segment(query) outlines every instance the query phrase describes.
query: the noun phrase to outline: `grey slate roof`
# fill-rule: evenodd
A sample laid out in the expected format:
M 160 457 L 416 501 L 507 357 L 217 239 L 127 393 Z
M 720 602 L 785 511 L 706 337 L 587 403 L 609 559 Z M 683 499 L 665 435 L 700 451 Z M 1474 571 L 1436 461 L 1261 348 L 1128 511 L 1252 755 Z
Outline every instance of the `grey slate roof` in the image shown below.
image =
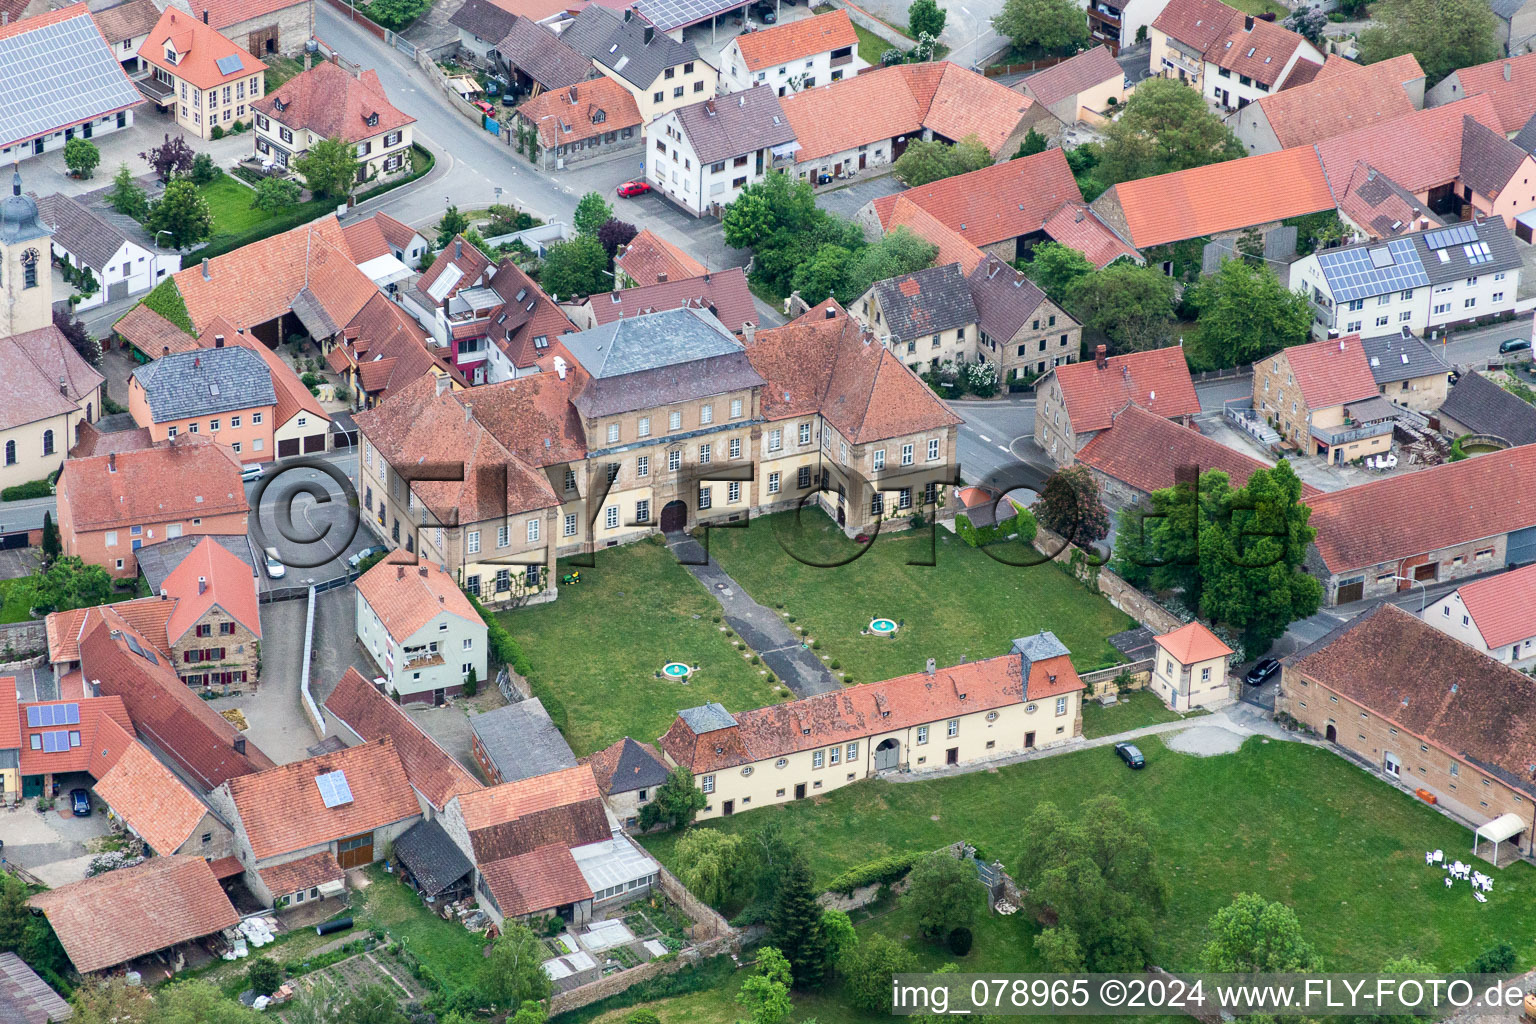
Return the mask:
M 0 1019 L 10 1024 L 46 1024 L 65 1021 L 73 1016 L 73 1008 L 41 979 L 31 968 L 13 952 L 0 953 Z
M 1525 153 L 1531 153 L 1536 152 L 1536 113 L 1532 116 L 1514 137 L 1511 141 Z
M 631 792 L 658 787 L 666 782 L 669 776 L 667 766 L 632 738 L 626 736 L 622 742 L 619 759 L 608 781 L 607 793 L 612 794 Z
M 275 404 L 276 399 L 269 366 L 254 352 L 239 345 L 169 355 L 134 369 L 132 376 L 144 387 L 153 421 L 157 423 L 265 405 Z
M 728 728 L 735 727 L 738 721 L 717 701 L 695 707 L 681 710 L 678 713 L 688 727 L 697 735 Z
M 903 341 L 977 323 L 977 311 L 967 282 L 958 264 L 949 264 L 878 282 L 873 286 L 892 336 Z
M 1494 14 L 1503 21 L 1509 21 L 1523 8 L 1528 0 L 1490 0 L 1490 6 Z
M 0 105 L 0 146 L 5 147 L 79 123 L 142 104 L 145 99 L 129 79 L 83 3 L 77 13 L 59 18 L 40 17 L 17 23 L 0 41 Z
M 774 89 L 766 84 L 726 96 L 712 98 L 678 109 L 676 115 L 698 158 L 702 163 L 713 163 L 793 141 L 794 132 L 783 112 Z
M 94 270 L 99 282 L 108 263 L 129 239 L 116 227 L 72 197 L 56 193 L 36 199 L 42 220 L 53 226 L 52 242 L 79 259 Z
M 1536 443 L 1536 408 L 1477 372 L 1470 372 L 1463 375 L 1451 389 L 1447 398 L 1438 411 L 1440 415 L 1454 420 L 1472 432 L 1500 437 L 1517 446 Z
M 1374 210 L 1390 200 L 1395 199 L 1408 209 L 1416 209 L 1435 226 L 1440 226 L 1441 220 L 1412 194 L 1387 176 L 1365 163 L 1369 171 L 1367 180 L 1354 189 L 1354 195 Z M 1398 217 L 1386 214 L 1378 214 L 1365 226 L 1382 238 L 1397 234 L 1403 226 L 1400 222 L 1394 227 Z
M 1462 183 L 1484 195 L 1497 195 L 1503 191 L 1528 154 L 1504 136 L 1466 115 L 1463 119 L 1462 155 L 1460 167 Z
M 1453 281 L 1471 276 L 1520 269 L 1522 261 L 1513 236 L 1502 217 L 1495 217 L 1482 221 L 1468 221 L 1450 228 L 1434 229 L 1412 236 L 1417 251 L 1432 285 Z M 1462 245 L 1456 244 L 1432 251 L 1425 240 L 1438 231 L 1454 230 L 1455 227 L 1470 227 L 1474 229 L 1479 240 L 1487 245 L 1492 259 L 1476 264 L 1470 262 Z M 1439 256 L 1440 251 L 1446 254 L 1446 259 L 1442 261 Z
M 1442 373 L 1448 373 L 1450 368 L 1419 338 L 1410 336 L 1406 339 L 1399 335 L 1386 335 L 1362 339 L 1362 346 L 1370 364 L 1373 377 L 1379 385 Z
M 517 16 L 487 0 L 465 0 L 464 4 L 449 18 L 450 24 L 462 29 L 483 40 L 490 41 L 501 40 L 511 28 Z
M 640 88 L 648 88 L 666 68 L 701 59 L 694 43 L 679 43 L 640 17 L 622 17 L 607 9 L 592 5 L 578 15 L 562 34 L 564 41 L 576 50 L 609 69 L 626 81 Z M 600 12 L 608 18 L 604 21 L 593 12 Z M 605 24 L 610 26 L 605 35 L 600 26 Z
M 1015 639 L 1011 647 L 1011 652 L 1020 655 L 1022 663 L 1023 677 L 1027 682 L 1032 663 L 1070 654 L 1070 652 L 1051 631 L 1042 631 L 1032 636 Z
M 526 18 L 517 18 L 495 48 L 505 62 L 525 74 L 547 90 L 557 89 L 586 80 L 597 73 L 588 58 L 570 47 L 546 27 Z
M 504 780 L 511 782 L 577 766 L 577 760 L 563 736 L 555 726 L 539 699 L 533 698 L 470 717 L 470 724 L 483 749 Z
M 972 272 L 967 281 L 980 328 L 993 339 L 1006 342 L 1030 321 L 1047 296 L 1024 275 L 990 253 Z
M 458 846 L 448 835 L 439 820 L 431 819 L 418 822 L 395 840 L 393 846 L 394 855 L 410 872 L 424 895 L 433 897 L 449 888 L 470 872 L 473 866 Z

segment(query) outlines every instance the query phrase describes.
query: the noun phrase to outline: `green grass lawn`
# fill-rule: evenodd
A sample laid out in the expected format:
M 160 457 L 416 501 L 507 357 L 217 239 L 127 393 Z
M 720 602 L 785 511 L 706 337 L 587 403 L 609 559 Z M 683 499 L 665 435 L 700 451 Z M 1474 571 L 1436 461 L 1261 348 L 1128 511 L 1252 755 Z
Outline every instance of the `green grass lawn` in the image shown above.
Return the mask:
M 1096 700 L 1085 700 L 1083 704 L 1083 736 L 1089 738 L 1110 735 L 1152 725 L 1180 720 L 1189 716 L 1170 710 L 1165 703 L 1149 690 L 1121 692 L 1117 704 L 1105 707 Z
M 627 735 L 651 743 L 669 727 L 679 709 L 717 700 L 733 710 L 755 708 L 789 695 L 787 689 L 776 694 L 762 665 L 750 665 L 713 619 L 721 611 L 719 605 L 661 544 L 638 543 L 598 551 L 595 569 L 581 568 L 582 583 L 562 589 L 558 602 L 501 613 L 500 620 L 522 646 L 532 666 L 532 686 L 578 756 L 594 752 Z M 685 684 L 655 678 L 662 666 L 672 660 L 700 666 Z
M 216 179 L 200 188 L 210 208 L 213 219 L 212 229 L 214 234 L 237 233 L 252 229 L 269 218 L 269 214 L 251 207 L 256 194 L 251 188 L 232 177 L 221 173 Z
M 1268 13 L 1274 13 L 1277 17 L 1277 21 L 1283 21 L 1291 13 L 1289 9 L 1273 0 L 1232 0 L 1232 6 L 1248 14 L 1257 15 Z
M 1013 640 L 1048 628 L 1070 649 L 1079 672 L 1112 665 L 1122 660 L 1104 638 L 1134 625 L 1133 621 L 1052 564 L 1020 567 L 1002 564 L 943 529 L 885 533 L 859 558 L 835 569 L 809 565 L 796 558 L 823 563 L 848 559 L 859 551 L 820 511 L 806 513 L 797 527 L 793 512 L 757 519 L 747 528 L 709 531 L 710 554 L 761 603 L 771 607 L 782 601 L 785 613 L 821 644 L 819 653 L 838 662 L 858 682 L 872 682 L 921 670 L 930 656 L 943 666 L 1007 653 Z M 877 615 L 905 622 L 894 637 L 860 636 L 860 632 Z M 990 546 L 987 551 L 1022 562 L 1025 553 L 1016 543 Z M 932 566 L 906 564 L 933 560 Z
M 823 796 L 735 816 L 710 826 L 750 832 L 773 820 L 803 839 L 817 877 L 822 883 L 852 865 L 895 852 L 936 849 L 963 837 L 1006 866 L 1017 865 L 1021 825 L 1037 803 L 1050 799 L 1067 811 L 1101 792 L 1116 792 L 1149 815 L 1173 897 L 1159 928 L 1158 963 L 1173 970 L 1193 967 L 1210 917 L 1239 893 L 1253 891 L 1291 905 L 1329 970 L 1374 970 L 1391 957 L 1410 954 L 1444 969 L 1458 969 L 1479 952 L 1503 938 L 1515 943 L 1522 966 L 1536 962 L 1536 935 L 1527 924 L 1536 905 L 1536 874 L 1523 862 L 1500 871 L 1488 904 L 1477 904 L 1463 887 L 1444 889 L 1441 872 L 1424 866 L 1423 852 L 1438 847 L 1462 856 L 1469 846 L 1468 831 L 1321 748 L 1253 738 L 1237 753 L 1207 759 L 1177 754 L 1152 736 L 1139 743 L 1149 768 L 1131 773 L 1106 749 L 1094 749 L 951 779 L 904 783 L 868 781 Z M 1040 969 L 1029 942 L 1038 926 L 1016 915 L 1000 926 L 1019 930 L 1007 941 L 1011 971 Z M 674 866 L 675 836 L 663 834 L 642 839 L 655 855 Z M 978 935 L 977 958 L 991 944 Z
M 368 877 L 372 883 L 363 891 L 364 907 L 362 914 L 369 927 L 381 927 L 418 958 L 451 993 L 461 987 L 476 983 L 483 971 L 485 962 L 483 952 L 486 941 L 480 934 L 468 930 L 456 922 L 446 921 L 425 906 L 411 887 L 403 883 L 397 875 L 386 873 L 376 864 L 368 868 Z
M 303 65 L 298 59 L 290 57 L 277 55 L 270 55 L 262 58 L 267 67 L 264 78 L 265 93 L 269 94 L 278 88 L 303 70 Z
M 897 48 L 873 32 L 855 23 L 854 27 L 858 40 L 857 54 L 859 58 L 871 65 L 877 67 L 881 66 L 881 57 L 886 50 L 894 48 L 909 49 L 915 40 Z M 829 5 L 823 5 L 813 8 L 813 14 L 823 14 L 831 12 L 836 9 Z
M 27 621 L 33 618 L 31 609 L 33 590 L 29 577 L 14 579 L 0 580 L 0 623 L 13 623 Z

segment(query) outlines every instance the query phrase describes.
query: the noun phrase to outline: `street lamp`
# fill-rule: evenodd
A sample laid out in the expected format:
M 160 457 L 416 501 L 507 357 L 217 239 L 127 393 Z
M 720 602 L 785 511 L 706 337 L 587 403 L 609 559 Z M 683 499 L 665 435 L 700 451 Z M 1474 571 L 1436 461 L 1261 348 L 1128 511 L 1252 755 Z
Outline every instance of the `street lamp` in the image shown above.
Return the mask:
M 1411 583 L 1420 587 L 1421 593 L 1421 603 L 1420 614 L 1422 617 L 1427 601 L 1427 588 L 1423 582 L 1414 578 L 1404 577 L 1400 575 L 1394 575 L 1392 579 Z

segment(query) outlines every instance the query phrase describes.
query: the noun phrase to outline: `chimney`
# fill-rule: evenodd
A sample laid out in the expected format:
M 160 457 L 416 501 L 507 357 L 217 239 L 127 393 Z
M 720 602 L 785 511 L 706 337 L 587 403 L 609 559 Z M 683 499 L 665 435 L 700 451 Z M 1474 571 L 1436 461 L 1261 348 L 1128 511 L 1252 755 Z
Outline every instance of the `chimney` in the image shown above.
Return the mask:
M 664 283 L 668 280 L 668 276 L 666 272 L 659 272 L 657 275 L 657 279 L 658 283 Z
M 235 753 L 241 755 L 246 755 L 246 738 L 242 736 L 236 736 L 233 742 L 233 748 Z
M 1255 20 L 1253 16 L 1249 15 L 1245 17 L 1244 30 L 1250 32 L 1253 30 Z
M 1075 223 L 1082 223 L 1085 217 L 1084 212 L 1082 208 L 1077 208 L 1075 215 Z
M 756 326 L 754 322 L 748 321 L 743 323 L 742 328 L 742 332 L 744 340 L 747 344 L 751 344 L 755 338 L 755 334 Z
M 421 566 L 418 570 L 420 577 L 424 579 L 428 578 L 428 570 L 426 566 Z
M 168 345 L 162 346 L 162 355 L 167 356 L 170 354 Z
M 195 369 L 200 369 L 201 364 L 200 359 L 200 355 L 196 356 L 195 355 L 193 367 Z
M 58 380 L 59 394 L 67 396 L 68 394 L 68 386 L 66 378 L 61 375 Z
M 578 90 L 576 85 L 572 84 L 569 88 L 568 93 L 569 101 L 573 104 L 578 103 Z
M 404 567 L 404 565 L 397 566 L 397 581 L 403 580 L 404 576 Z
M 1427 230 L 1429 226 L 1429 222 L 1427 216 L 1420 215 L 1418 222 L 1419 230 Z
M 648 46 L 651 44 L 654 38 L 655 30 L 654 26 L 648 25 L 643 29 L 643 43 Z
M 563 357 L 559 356 L 555 356 L 553 360 L 553 365 L 558 377 L 562 381 L 566 379 L 567 371 L 567 364 Z
M 1095 350 L 1095 362 L 1098 369 L 1102 370 L 1107 367 L 1107 345 L 1099 344 Z
M 455 260 L 462 258 L 462 250 L 463 242 L 461 238 L 455 238 Z
M 830 304 L 826 308 L 824 314 L 824 318 L 828 320 L 835 319 L 836 315 L 836 308 Z
M 623 19 L 626 22 L 630 21 L 633 13 L 633 10 L 627 7 L 624 12 Z
M 436 378 L 436 394 L 440 396 L 449 390 L 451 382 L 447 376 L 443 375 Z
M 168 592 L 163 586 L 159 592 L 159 596 L 161 600 L 168 600 Z
M 9 19 L 9 11 L 0 11 L 0 27 L 8 25 Z
M 1340 352 L 1344 352 L 1346 349 L 1346 343 L 1342 336 L 1339 340 L 1339 345 L 1338 347 Z
M 926 674 L 933 676 L 936 672 L 936 659 L 930 657 L 926 661 Z
M 465 422 L 468 423 L 472 421 L 472 407 L 465 403 L 464 408 L 464 412 Z
M 210 262 L 208 258 L 203 258 L 201 262 L 201 269 L 203 280 L 211 280 L 210 267 Z
M 198 594 L 201 595 L 205 593 L 207 589 L 207 581 L 205 576 L 198 576 Z
M 306 50 L 304 54 L 304 70 L 307 71 L 311 69 L 312 63 L 312 54 Z
M 215 334 L 215 348 L 223 348 L 225 344 L 225 336 L 222 334 Z
M 203 23 L 208 26 L 209 23 L 209 10 L 205 7 L 203 14 Z

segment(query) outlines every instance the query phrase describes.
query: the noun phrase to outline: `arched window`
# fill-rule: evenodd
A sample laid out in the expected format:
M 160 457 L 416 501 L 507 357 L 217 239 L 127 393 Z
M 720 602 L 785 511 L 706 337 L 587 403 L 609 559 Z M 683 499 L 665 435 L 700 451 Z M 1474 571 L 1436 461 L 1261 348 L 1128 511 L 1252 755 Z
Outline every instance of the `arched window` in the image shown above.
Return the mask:
M 48 456 L 54 453 L 54 431 L 50 429 L 44 431 L 43 438 L 43 455 Z
M 15 465 L 17 461 L 16 454 L 16 443 L 13 439 L 5 443 L 5 465 Z

